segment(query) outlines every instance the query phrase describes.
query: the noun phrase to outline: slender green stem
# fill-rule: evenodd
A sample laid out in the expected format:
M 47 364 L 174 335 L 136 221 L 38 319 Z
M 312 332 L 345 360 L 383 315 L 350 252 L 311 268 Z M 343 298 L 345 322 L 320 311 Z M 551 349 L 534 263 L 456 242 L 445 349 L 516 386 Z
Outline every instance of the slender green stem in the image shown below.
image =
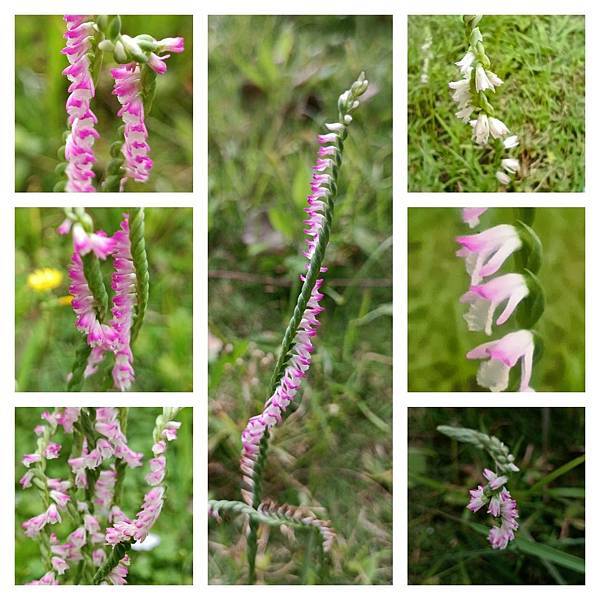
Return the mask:
M 131 547 L 131 542 L 121 542 L 116 544 L 109 555 L 101 566 L 97 570 L 92 580 L 92 585 L 98 585 L 102 584 L 109 574 L 115 568 Z
M 144 233 L 144 207 L 130 209 L 132 216 L 130 220 L 130 240 L 132 257 L 136 273 L 137 291 L 137 306 L 131 332 L 131 344 L 133 344 L 139 333 L 147 308 L 149 296 L 149 269 L 146 251 Z

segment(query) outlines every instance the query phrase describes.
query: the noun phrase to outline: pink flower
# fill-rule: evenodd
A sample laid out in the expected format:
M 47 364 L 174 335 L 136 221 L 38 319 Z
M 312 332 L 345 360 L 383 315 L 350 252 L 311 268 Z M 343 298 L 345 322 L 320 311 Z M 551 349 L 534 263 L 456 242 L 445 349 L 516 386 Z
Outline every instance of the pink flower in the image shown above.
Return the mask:
M 112 238 L 108 237 L 105 232 L 101 231 L 94 233 L 87 233 L 80 223 L 73 224 L 73 237 L 74 251 L 82 256 L 87 255 L 91 250 L 100 260 L 105 260 L 109 254 L 113 252 L 113 242 Z
M 56 419 L 57 423 L 63 427 L 65 433 L 71 433 L 73 430 L 73 424 L 79 419 L 80 411 L 82 409 L 73 407 L 74 408 L 63 408 L 61 413 L 57 413 Z
M 24 530 L 24 534 L 28 537 L 32 538 L 36 537 L 45 526 L 48 521 L 46 511 L 22 523 L 22 526 Z
M 506 307 L 495 323 L 499 326 L 508 320 L 518 305 L 529 293 L 525 278 L 520 274 L 511 273 L 490 280 L 484 284 L 474 285 L 460 298 L 460 302 L 470 304 L 469 310 L 464 316 L 470 331 L 480 331 L 484 330 L 487 335 L 491 335 L 492 325 L 495 310 L 502 303 L 507 300 Z
M 46 517 L 47 523 L 52 524 L 60 523 L 62 519 L 61 520 L 60 514 L 57 507 L 55 503 L 51 503 L 48 508 L 46 512 Z
M 95 161 L 93 150 L 94 141 L 100 136 L 95 129 L 97 119 L 90 107 L 90 103 L 95 94 L 94 84 L 90 70 L 91 66 L 89 54 L 93 50 L 91 42 L 95 34 L 93 24 L 87 21 L 87 16 L 79 16 L 65 15 L 66 25 L 66 45 L 62 52 L 67 58 L 70 64 L 63 72 L 71 83 L 68 89 L 69 95 L 66 106 L 70 131 L 66 141 L 65 154 L 68 165 L 66 169 L 67 179 L 66 192 L 95 192 L 92 182 L 94 174 L 91 168 Z
M 51 490 L 49 493 L 50 496 L 56 503 L 60 508 L 64 508 L 70 500 L 70 496 L 63 492 L 55 490 Z
M 158 74 L 164 74 L 167 70 L 167 66 L 165 60 L 171 56 L 167 55 L 159 57 L 154 53 L 150 53 L 148 60 L 148 66 L 154 71 Z
M 108 510 L 112 504 L 116 482 L 116 471 L 112 470 L 102 470 L 100 473 L 96 482 L 94 504 L 100 508 L 106 510 Z
M 126 554 L 119 562 L 117 566 L 111 571 L 107 577 L 112 585 L 126 585 L 127 583 L 126 578 L 128 574 L 128 568 L 127 568 L 130 564 L 130 560 L 128 555 Z
M 42 457 L 38 454 L 27 454 L 23 456 L 22 462 L 25 467 L 28 467 L 35 463 L 40 461 Z
M 471 498 L 467 506 L 467 509 L 473 512 L 477 512 L 481 508 L 486 505 L 488 499 L 485 495 L 483 486 L 478 486 L 478 489 L 470 490 L 469 493 Z
M 480 386 L 489 388 L 492 392 L 502 392 L 508 387 L 510 369 L 515 366 L 517 362 L 521 359 L 521 379 L 519 392 L 535 391 L 529 387 L 532 372 L 534 345 L 533 333 L 527 330 L 520 330 L 508 334 L 499 340 L 482 344 L 467 353 L 466 358 L 471 359 L 490 359 L 481 363 L 477 376 L 477 381 Z
M 479 217 L 489 209 L 487 208 L 462 208 L 462 216 L 463 222 L 467 224 L 471 228 L 476 227 L 479 223 Z
M 138 63 L 130 63 L 110 71 L 115 81 L 113 92 L 122 106 L 117 115 L 122 118 L 125 126 L 124 131 L 124 143 L 121 150 L 125 160 L 125 168 L 126 174 L 121 183 L 122 190 L 128 177 L 140 182 L 148 181 L 153 162 L 148 155 L 150 148 L 147 142 L 148 133 L 144 121 L 144 107 L 141 95 L 141 71 Z
M 137 514 L 134 523 L 135 531 L 132 537 L 139 542 L 143 542 L 152 527 L 160 515 L 163 505 L 164 487 L 153 487 L 145 496 L 141 510 Z
M 133 359 L 131 348 L 131 327 L 133 323 L 133 312 L 137 299 L 136 284 L 137 280 L 131 252 L 128 217 L 126 214 L 118 231 L 113 235 L 114 247 L 113 261 L 114 271 L 112 278 L 113 300 L 111 326 L 117 334 L 117 339 L 115 365 L 112 372 L 114 382 L 116 387 L 122 391 L 128 390 L 134 380 Z
M 53 459 L 58 458 L 61 449 L 61 445 L 53 442 L 48 444 L 44 452 L 46 459 Z
M 149 460 L 150 472 L 145 476 L 146 481 L 149 485 L 154 486 L 159 485 L 163 480 L 165 475 L 166 463 L 166 457 L 162 455 Z
M 57 571 L 59 575 L 62 575 L 69 567 L 66 561 L 62 558 L 55 556 L 53 556 L 51 560 L 52 565 L 55 571 Z
M 38 580 L 31 581 L 28 585 L 58 585 L 58 581 L 57 581 L 53 571 L 48 571 L 43 577 Z
M 162 432 L 162 436 L 168 441 L 172 441 L 176 439 L 177 435 L 177 432 L 181 425 L 181 423 L 176 421 L 169 421 L 166 425 Z
M 106 554 L 104 550 L 100 548 L 98 549 L 93 550 L 92 555 L 92 559 L 93 565 L 97 567 L 101 566 L 106 559 Z
M 168 52 L 180 53 L 184 51 L 184 37 L 175 37 L 173 38 L 165 38 L 158 41 L 158 48 L 157 52 L 160 53 L 167 51 Z
M 471 277 L 471 284 L 476 285 L 484 278 L 497 272 L 506 260 L 512 253 L 521 248 L 522 244 L 517 231 L 512 225 L 499 225 L 478 234 L 457 237 L 456 241 L 463 247 L 457 251 L 456 255 L 465 259 L 466 268 Z
M 32 480 L 35 474 L 33 470 L 29 470 L 20 478 L 19 482 L 23 489 L 29 488 L 32 484 Z
M 488 484 L 493 491 L 501 487 L 508 482 L 508 478 L 505 476 L 499 476 L 491 470 L 486 468 L 483 472 L 484 477 L 488 480 Z

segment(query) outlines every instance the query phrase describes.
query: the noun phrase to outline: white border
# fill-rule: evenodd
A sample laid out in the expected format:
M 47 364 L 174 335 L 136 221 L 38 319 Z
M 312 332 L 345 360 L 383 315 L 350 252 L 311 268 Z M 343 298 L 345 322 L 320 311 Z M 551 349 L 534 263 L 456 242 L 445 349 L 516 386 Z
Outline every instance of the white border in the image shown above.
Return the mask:
M 9 1 L 0 6 L 0 49 L 4 64 L 4 79 L 8 84 L 0 95 L 0 165 L 0 187 L 5 193 L 0 204 L 0 254 L 3 264 L 0 279 L 1 326 L 0 397 L 0 502 L 6 518 L 0 519 L 0 591 L 16 598 L 37 594 L 73 597 L 80 593 L 76 587 L 45 588 L 44 593 L 25 586 L 14 586 L 13 433 L 14 406 L 55 404 L 57 399 L 43 394 L 14 394 L 14 206 L 55 206 L 64 200 L 53 194 L 14 194 L 14 14 L 98 13 L 145 14 L 194 14 L 194 194 L 129 194 L 126 204 L 150 206 L 194 206 L 194 393 L 181 395 L 143 394 L 118 395 L 114 403 L 155 405 L 174 402 L 194 406 L 194 585 L 166 589 L 162 586 L 114 587 L 113 594 L 143 594 L 147 598 L 162 598 L 173 591 L 183 598 L 198 597 L 199 593 L 211 598 L 228 598 L 240 593 L 254 597 L 302 597 L 308 592 L 302 587 L 283 586 L 238 589 L 207 585 L 206 486 L 207 478 L 206 453 L 207 445 L 206 388 L 207 378 L 207 212 L 207 14 L 394 14 L 394 383 L 394 586 L 378 586 L 376 593 L 387 599 L 402 594 L 411 598 L 442 594 L 452 598 L 471 593 L 460 586 L 406 586 L 406 406 L 506 406 L 507 396 L 462 394 L 406 394 L 406 206 L 470 206 L 490 204 L 498 206 L 585 206 L 587 230 L 586 253 L 588 263 L 587 300 L 596 299 L 597 283 L 591 274 L 598 256 L 597 213 L 598 170 L 593 159 L 598 157 L 597 79 L 591 69 L 597 69 L 600 3 L 592 1 L 556 0 L 503 0 L 442 2 L 431 0 L 408 2 L 372 0 L 366 3 L 355 0 L 303 0 L 256 0 L 250 4 L 241 0 L 145 2 L 123 1 Z M 469 14 L 481 12 L 492 14 L 586 14 L 586 192 L 581 194 L 461 194 L 406 194 L 406 14 Z M 587 398 L 595 398 L 599 379 L 593 367 L 588 367 L 584 394 L 540 394 L 523 396 L 523 406 L 587 405 L 587 488 L 588 508 L 597 505 L 597 408 Z M 597 519 L 590 509 L 586 522 L 587 560 L 586 586 L 563 588 L 547 585 L 538 591 L 552 598 L 562 593 L 577 597 L 587 596 L 599 586 L 596 565 L 599 556 Z M 370 592 L 361 585 L 310 589 L 310 595 L 356 598 Z M 476 586 L 472 593 L 485 594 L 486 598 L 504 598 L 507 593 L 521 596 L 529 591 L 528 586 Z M 592 310 L 586 314 L 587 366 L 598 364 L 592 334 L 598 332 L 598 322 Z M 92 206 L 110 206 L 109 198 L 103 193 L 101 197 L 71 195 L 68 203 Z M 106 404 L 108 399 L 97 394 L 77 395 L 77 404 Z M 104 593 L 100 587 L 85 590 L 90 599 Z M 511 397 L 509 403 L 514 404 L 522 398 Z M 62 404 L 75 401 L 65 396 Z M 126 202 L 115 198 L 116 206 Z

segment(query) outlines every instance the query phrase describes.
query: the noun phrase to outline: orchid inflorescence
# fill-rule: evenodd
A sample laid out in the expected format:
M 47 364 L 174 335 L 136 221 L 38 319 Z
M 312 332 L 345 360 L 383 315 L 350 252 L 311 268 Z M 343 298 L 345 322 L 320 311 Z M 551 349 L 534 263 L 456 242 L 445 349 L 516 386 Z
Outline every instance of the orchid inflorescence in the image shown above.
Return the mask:
M 489 530 L 488 540 L 493 549 L 504 550 L 515 537 L 515 533 L 518 528 L 518 521 L 519 515 L 516 502 L 506 487 L 511 474 L 520 471 L 514 463 L 514 458 L 505 445 L 497 438 L 472 429 L 452 427 L 444 425 L 436 427 L 439 432 L 463 443 L 470 443 L 481 449 L 485 449 L 494 461 L 497 473 L 487 468 L 483 470 L 483 476 L 486 481 L 485 485 L 480 485 L 475 489 L 469 491 L 470 498 L 466 508 L 474 513 L 487 506 L 487 513 L 500 521 Z
M 110 151 L 113 159 L 108 166 L 106 178 L 101 186 L 104 191 L 123 191 L 128 178 L 141 183 L 148 180 L 153 163 L 149 156 L 148 133 L 145 123 L 145 115 L 149 112 L 155 92 L 156 76 L 164 74 L 167 69 L 165 61 L 171 56 L 165 52 L 184 52 L 184 39 L 180 37 L 157 40 L 146 33 L 133 38 L 121 32 L 120 16 L 64 15 L 66 45 L 62 52 L 68 58 L 69 66 L 62 72 L 70 82 L 66 105 L 68 129 L 66 133 L 65 144 L 59 151 L 59 158 L 64 159 L 56 171 L 66 174 L 66 180 L 58 183 L 54 191 L 81 192 L 95 192 L 93 166 L 96 160 L 93 148 L 95 140 L 100 137 L 95 127 L 98 119 L 90 107 L 95 94 L 95 88 L 104 55 L 110 54 L 119 67 L 110 70 L 114 81 L 113 93 L 121 106 L 117 114 L 123 121 L 119 140 L 112 144 Z
M 462 79 L 448 83 L 453 92 L 452 97 L 457 105 L 456 117 L 472 127 L 474 141 L 481 146 L 486 146 L 490 137 L 501 142 L 503 152 L 519 146 L 518 135 L 509 135 L 510 131 L 506 124 L 495 116 L 496 112 L 490 101 L 489 94 L 494 94 L 496 90 L 504 82 L 490 68 L 492 63 L 486 53 L 482 35 L 478 25 L 483 16 L 477 15 L 466 15 L 461 18 L 465 26 L 468 45 L 467 51 L 461 60 L 455 63 L 459 68 Z M 520 164 L 517 158 L 506 156 L 500 160 L 500 167 L 496 172 L 496 178 L 504 187 L 511 183 L 511 177 L 520 171 Z M 473 112 L 477 118 L 472 119 Z
M 128 551 L 140 549 L 161 512 L 164 503 L 167 443 L 176 439 L 180 423 L 174 420 L 180 408 L 164 408 L 156 419 L 153 434 L 152 458 L 145 479 L 149 489 L 135 518 L 128 517 L 121 507 L 121 492 L 127 468 L 142 467 L 143 454 L 130 448 L 126 436 L 128 408 L 90 408 L 68 407 L 42 412 L 43 424 L 36 426 L 37 446 L 35 452 L 24 456 L 22 462 L 27 470 L 19 481 L 23 489 L 35 487 L 39 493 L 44 509 L 42 513 L 25 521 L 22 525 L 25 536 L 38 540 L 45 573 L 40 579 L 32 581 L 30 585 L 87 584 L 125 584 L 130 562 Z M 72 476 L 67 479 L 49 477 L 50 463 L 62 460 L 67 463 Z M 51 525 L 67 522 L 73 528 L 63 540 Z M 70 435 L 71 454 L 67 458 L 62 449 Z M 53 441 L 62 428 L 62 443 Z
M 455 239 L 461 247 L 456 254 L 465 260 L 466 269 L 471 278 L 469 290 L 461 296 L 460 302 L 470 306 L 464 317 L 470 331 L 484 331 L 489 337 L 492 333 L 496 309 L 503 304 L 504 308 L 494 323 L 498 326 L 504 325 L 515 312 L 520 329 L 507 334 L 500 339 L 482 344 L 467 353 L 466 358 L 483 360 L 477 374 L 478 384 L 495 392 L 505 391 L 509 386 L 510 369 L 521 360 L 521 380 L 518 388 L 519 392 L 533 392 L 530 384 L 534 359 L 538 359 L 541 353 L 541 340 L 538 334 L 532 329 L 543 313 L 545 300 L 542 287 L 536 275 L 541 265 L 542 248 L 540 240 L 531 226 L 534 214 L 533 209 L 523 209 L 515 225 L 501 224 L 476 234 L 459 236 Z M 462 214 L 464 222 L 474 229 L 479 223 L 479 217 L 488 209 L 482 208 L 464 208 Z M 515 258 L 517 271 L 493 277 L 512 254 Z
M 261 413 L 251 418 L 242 434 L 242 453 L 240 464 L 242 475 L 241 493 L 245 503 L 233 501 L 209 501 L 209 516 L 220 518 L 220 511 L 240 513 L 248 517 L 247 553 L 249 569 L 249 582 L 254 584 L 257 547 L 257 531 L 260 523 L 290 527 L 313 527 L 321 535 L 323 552 L 329 552 L 335 535 L 328 521 L 317 518 L 313 512 L 301 507 L 279 506 L 271 500 L 262 500 L 263 476 L 272 429 L 283 422 L 298 406 L 301 386 L 311 364 L 314 347 L 312 342 L 319 326 L 318 316 L 324 309 L 320 303 L 323 298 L 321 290 L 324 281 L 322 275 L 328 270 L 322 264 L 329 239 L 345 140 L 353 119 L 352 114 L 359 106 L 359 99 L 369 87 L 363 72 L 357 79 L 338 99 L 338 122 L 324 124 L 326 132 L 318 136 L 319 150 L 314 166 L 305 211 L 309 217 L 305 220 L 306 248 L 304 255 L 306 260 L 305 271 L 300 277 L 302 284 L 294 310 L 286 330 L 271 381 L 269 396 Z
M 68 378 L 68 390 L 73 391 L 80 389 L 83 380 L 93 375 L 104 361 L 107 354 L 113 354 L 112 384 L 116 390 L 127 391 L 135 379 L 132 345 L 140 329 L 148 302 L 149 278 L 144 237 L 144 208 L 134 208 L 131 222 L 128 214 L 124 214 L 119 228 L 110 238 L 104 231 L 95 231 L 92 219 L 82 208 L 65 209 L 66 218 L 57 229 L 62 236 L 72 232 L 73 242 L 73 252 L 69 271 L 71 304 L 76 316 L 75 326 L 84 336 L 82 347 L 78 353 L 73 369 Z M 112 257 L 113 271 L 111 281 L 112 297 L 111 318 L 108 314 L 109 297 L 103 279 L 100 262 L 105 260 Z

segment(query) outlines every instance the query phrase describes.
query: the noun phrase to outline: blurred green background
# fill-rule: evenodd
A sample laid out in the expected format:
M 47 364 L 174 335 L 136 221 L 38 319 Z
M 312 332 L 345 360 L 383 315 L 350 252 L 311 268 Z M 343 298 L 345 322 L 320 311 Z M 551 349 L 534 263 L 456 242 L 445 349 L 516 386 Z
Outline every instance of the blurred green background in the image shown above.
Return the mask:
M 585 413 L 583 408 L 410 408 L 408 412 L 409 441 L 408 446 L 408 580 L 409 584 L 459 585 L 497 585 L 584 584 L 585 530 L 585 480 L 584 449 Z M 487 532 L 494 520 L 482 510 L 475 514 L 465 509 L 469 496 L 468 491 L 483 483 L 482 470 L 495 467 L 487 453 L 469 444 L 460 443 L 436 431 L 438 425 L 473 428 L 498 438 L 510 448 L 521 471 L 511 476 L 507 487 L 517 502 L 520 518 L 516 539 L 504 551 L 492 550 L 487 541 Z
M 192 507 L 193 469 L 192 408 L 182 408 L 176 419 L 182 423 L 175 441 L 169 443 L 167 455 L 166 497 L 160 517 L 152 528 L 152 532 L 160 537 L 160 544 L 151 551 L 129 551 L 131 564 L 127 583 L 135 585 L 171 585 L 192 583 L 192 564 L 193 530 Z M 22 455 L 35 451 L 36 437 L 32 429 L 44 421 L 39 417 L 45 409 L 52 412 L 53 408 L 15 408 L 15 584 L 23 584 L 42 576 L 44 571 L 37 540 L 25 537 L 20 523 L 42 512 L 43 506 L 39 495 L 34 488 L 22 489 L 18 481 L 26 470 L 21 463 Z M 144 477 L 148 470 L 147 461 L 152 455 L 152 433 L 156 417 L 162 413 L 162 408 L 130 408 L 127 429 L 128 444 L 133 450 L 144 454 L 144 463 L 141 468 L 127 469 L 124 483 L 122 509 L 131 518 L 139 511 L 145 494 L 149 489 Z M 72 473 L 63 457 L 70 455 L 72 436 L 60 430 L 52 439 L 63 445 L 59 459 L 48 461 L 47 474 L 51 477 L 68 479 Z M 62 541 L 74 528 L 70 519 L 66 518 L 62 524 L 53 528 Z
M 392 555 L 392 391 L 391 387 L 392 135 L 392 21 L 390 17 L 303 16 L 299 17 L 210 17 L 209 22 L 209 271 L 210 372 L 209 377 L 209 469 L 211 498 L 240 499 L 240 435 L 249 417 L 261 410 L 282 336 L 299 290 L 298 277 L 304 266 L 303 213 L 317 147 L 316 138 L 324 123 L 337 119 L 337 99 L 364 69 L 371 84 L 353 121 L 346 144 L 331 241 L 327 251 L 322 323 L 301 407 L 274 435 L 266 473 L 265 494 L 278 502 L 325 507 L 339 538 L 333 549 L 332 583 L 390 583 Z M 300 533 L 295 544 L 273 529 L 265 552 L 259 554 L 258 578 L 267 583 L 313 582 L 315 565 Z M 209 580 L 213 583 L 245 582 L 243 521 L 227 519 L 220 525 L 210 525 Z
M 59 236 L 55 230 L 65 217 L 62 209 L 16 208 L 15 213 L 16 259 L 15 316 L 16 337 L 15 341 L 17 390 L 22 391 L 65 391 L 66 377 L 71 370 L 82 335 L 76 330 L 74 313 L 69 304 L 57 300 L 68 293 L 68 271 L 72 250 L 72 236 Z M 136 380 L 131 391 L 191 391 L 193 386 L 192 359 L 193 300 L 192 295 L 193 260 L 192 245 L 192 209 L 149 208 L 145 210 L 145 234 L 150 273 L 150 290 L 149 305 L 142 328 L 134 346 Z M 30 273 L 43 266 L 58 269 L 63 276 L 61 286 L 44 293 L 30 289 L 26 281 Z M 118 228 L 126 208 L 96 209 L 88 210 L 96 227 L 112 235 Z M 84 383 L 83 391 L 101 389 L 103 368 Z M 109 290 L 113 262 L 109 259 L 102 264 L 105 281 Z M 109 356 L 102 365 L 111 365 Z
M 54 170 L 58 163 L 57 152 L 62 145 L 66 124 L 65 104 L 67 97 L 68 80 L 61 73 L 68 64 L 66 57 L 60 53 L 65 44 L 63 36 L 65 25 L 61 15 L 22 15 L 15 17 L 15 190 L 19 192 L 51 192 L 59 179 Z M 157 90 L 151 113 L 145 118 L 154 166 L 148 183 L 127 182 L 126 191 L 167 192 L 192 192 L 193 114 L 192 79 L 193 51 L 192 17 L 185 15 L 122 15 L 122 32 L 134 36 L 144 33 L 159 39 L 167 37 L 183 36 L 185 40 L 185 52 L 172 55 L 167 62 L 168 70 L 165 74 L 157 77 Z M 97 183 L 101 180 L 110 160 L 109 147 L 116 138 L 121 119 L 116 116 L 119 106 L 117 99 L 112 93 L 113 83 L 109 70 L 115 66 L 112 62 L 105 62 L 96 89 L 96 95 L 92 108 L 98 119 L 97 129 L 101 136 L 95 143 Z
M 454 256 L 458 246 L 454 237 L 477 232 L 501 223 L 516 223 L 515 209 L 491 208 L 482 216 L 480 226 L 472 231 L 461 221 L 460 208 L 410 208 L 408 214 L 408 391 L 486 391 L 477 385 L 475 377 L 480 361 L 465 359 L 466 353 L 477 345 L 500 337 L 518 328 L 515 315 L 501 327 L 493 326 L 491 339 L 482 332 L 469 332 L 463 318 L 468 306 L 459 303 L 460 296 L 468 290 L 470 279 L 464 267 L 464 260 Z M 533 227 L 543 243 L 543 265 L 538 275 L 546 295 L 546 310 L 534 328 L 544 340 L 544 354 L 533 369 L 532 387 L 537 391 L 584 391 L 585 379 L 585 214 L 583 208 L 540 208 L 535 211 Z M 516 268 L 513 257 L 508 259 L 499 274 L 508 273 Z
M 520 138 L 520 145 L 510 153 L 520 160 L 522 171 L 511 189 L 523 192 L 583 192 L 585 172 L 585 17 L 575 15 L 483 16 L 479 25 L 492 69 L 505 82 L 490 99 L 499 118 Z M 408 16 L 408 190 L 414 192 L 496 192 L 499 186 L 494 174 L 499 166 L 500 156 L 490 149 L 483 150 L 472 143 L 472 128 L 454 116 L 456 109 L 447 84 L 462 78 L 455 63 L 463 57 L 467 48 L 464 26 L 460 16 Z M 432 43 L 428 51 L 422 48 L 429 39 Z M 429 55 L 428 68 L 424 70 L 425 59 Z M 426 72 L 427 82 L 421 81 Z

